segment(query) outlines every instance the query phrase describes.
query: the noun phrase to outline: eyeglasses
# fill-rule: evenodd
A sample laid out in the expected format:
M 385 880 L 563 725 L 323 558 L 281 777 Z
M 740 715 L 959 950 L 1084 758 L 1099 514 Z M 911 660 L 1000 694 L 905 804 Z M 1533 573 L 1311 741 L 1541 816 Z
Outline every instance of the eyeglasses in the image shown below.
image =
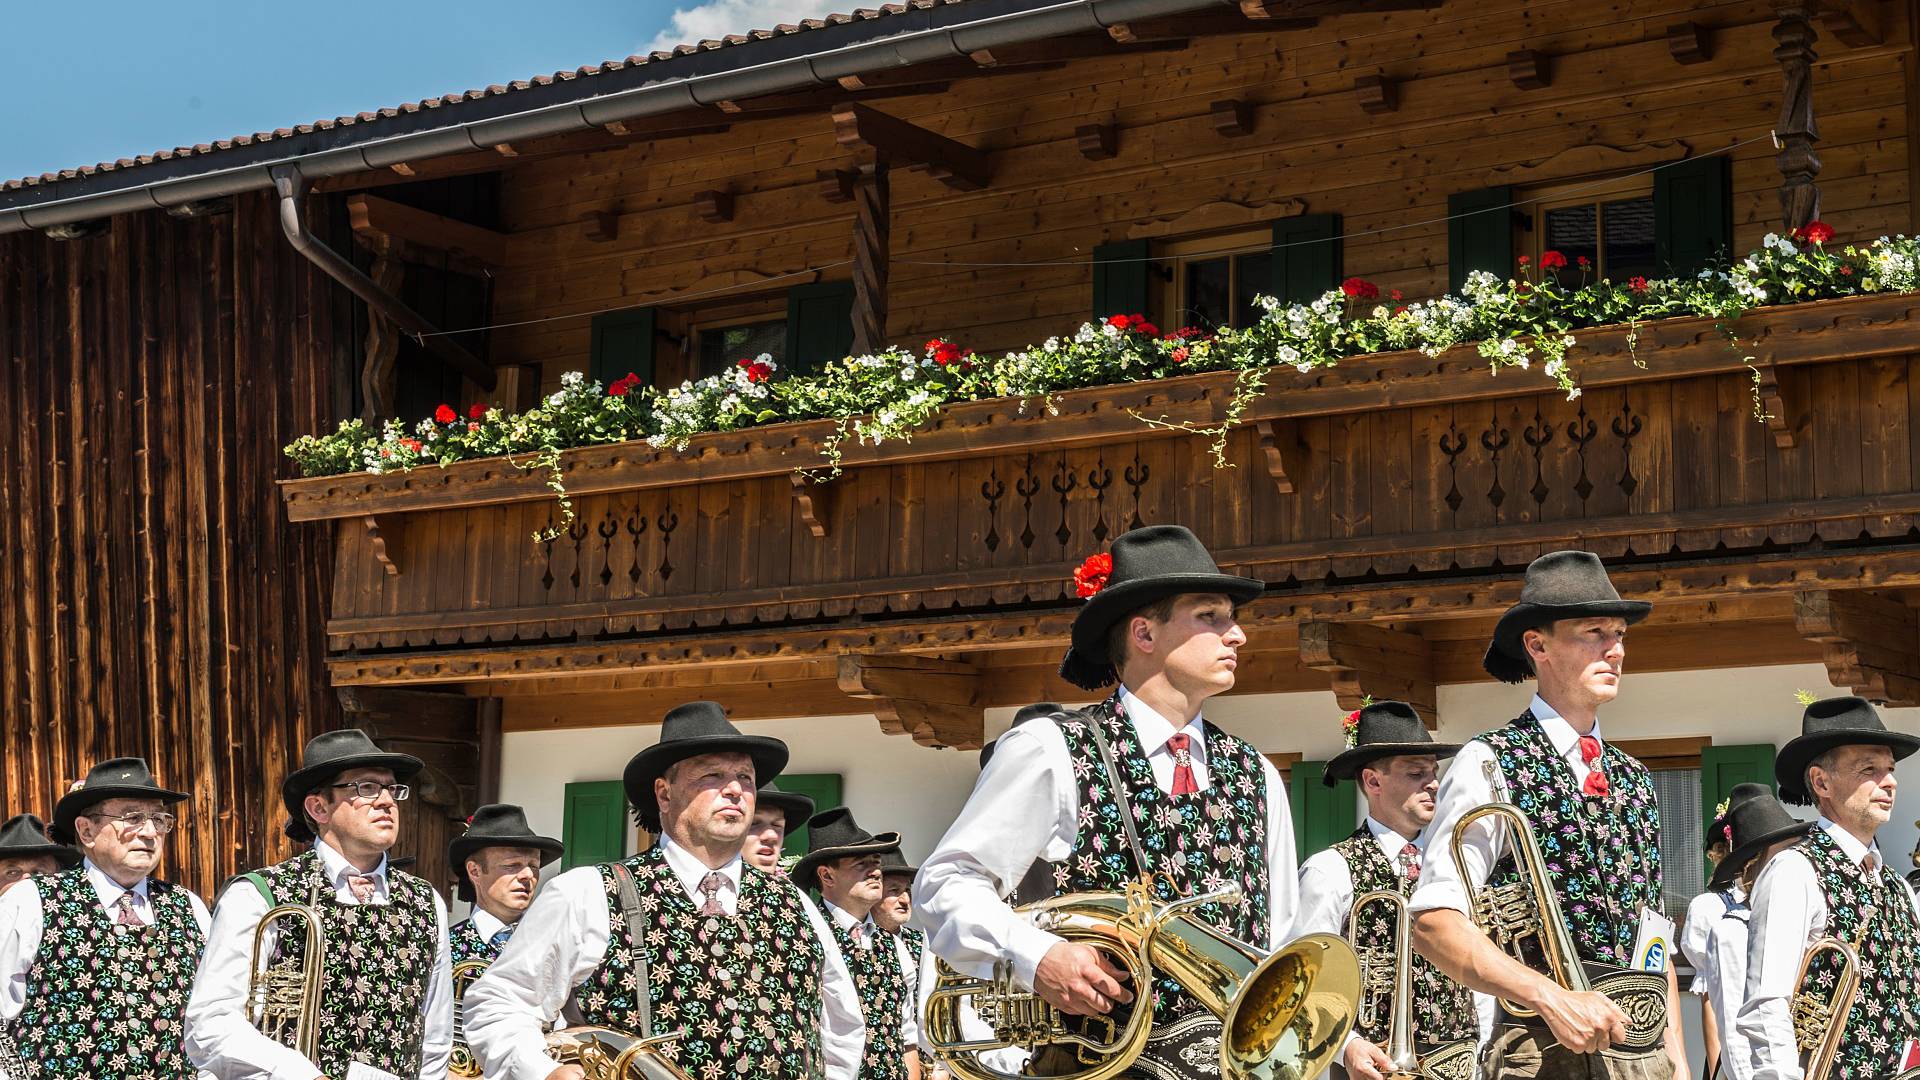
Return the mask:
M 121 815 L 91 814 L 83 815 L 97 821 L 110 822 L 131 833 L 137 833 L 150 823 L 153 827 L 157 835 L 165 835 L 171 832 L 179 821 L 175 814 L 162 812 L 130 812 Z
M 360 781 L 333 784 L 329 787 L 335 790 L 349 790 L 353 792 L 350 798 L 360 801 L 376 801 L 382 792 L 390 793 L 395 802 L 407 801 L 411 791 L 410 785 L 401 783 L 383 784 L 373 781 Z

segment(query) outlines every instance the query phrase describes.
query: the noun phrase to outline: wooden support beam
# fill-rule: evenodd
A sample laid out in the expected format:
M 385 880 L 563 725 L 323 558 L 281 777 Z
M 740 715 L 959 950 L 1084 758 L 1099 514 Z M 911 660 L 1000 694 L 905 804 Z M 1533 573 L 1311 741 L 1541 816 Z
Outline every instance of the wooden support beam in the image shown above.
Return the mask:
M 1257 442 L 1266 469 L 1279 494 L 1289 495 L 1295 492 L 1294 477 L 1306 475 L 1310 450 L 1300 435 L 1297 422 L 1280 419 L 1259 421 L 1254 424 Z
M 463 256 L 491 266 L 498 266 L 506 263 L 507 237 L 502 233 L 372 195 L 360 194 L 348 198 L 350 224 L 357 238 L 370 243 L 401 243 L 418 250 Z
M 371 514 L 364 517 L 363 521 L 372 555 L 387 577 L 400 575 L 403 555 L 406 516 L 396 514 Z
M 1518 89 L 1529 91 L 1544 88 L 1550 84 L 1551 79 L 1550 64 L 1547 56 L 1531 48 L 1523 48 L 1507 53 L 1507 76 Z
M 735 117 L 758 119 L 829 112 L 850 103 L 906 96 L 941 94 L 951 87 L 951 80 L 928 80 L 909 82 L 885 82 L 871 88 L 849 91 L 837 86 L 813 90 L 718 102 L 714 107 Z
M 820 197 L 825 201 L 831 203 L 845 203 L 853 201 L 858 177 L 857 170 L 819 170 L 816 175 Z
M 619 237 L 619 211 L 614 209 L 588 211 L 581 219 L 585 227 L 585 236 L 589 241 L 598 243 L 611 242 Z
M 1171 37 L 1136 43 L 1119 42 L 1109 35 L 1080 35 L 1035 42 L 977 50 L 967 56 L 978 67 L 998 69 L 1018 67 L 1030 70 L 1060 66 L 1064 61 L 1140 55 L 1146 53 L 1184 50 L 1191 44 L 1187 37 Z
M 1211 102 L 1209 111 L 1215 131 L 1224 137 L 1238 137 L 1251 134 L 1254 129 L 1255 114 L 1252 102 L 1246 99 L 1222 99 Z
M 791 491 L 797 513 L 802 523 L 814 538 L 825 538 L 828 534 L 828 525 L 832 518 L 832 511 L 836 489 L 827 483 L 813 481 L 798 472 L 790 474 Z
M 476 715 L 479 699 L 455 692 L 434 691 L 389 687 L 339 687 L 336 692 L 343 712 L 352 726 L 364 731 L 377 741 L 393 739 L 464 744 L 473 742 L 476 734 Z
M 871 704 L 885 732 L 910 735 L 921 745 L 973 750 L 984 743 L 984 711 L 977 703 L 981 671 L 968 663 L 922 656 L 854 654 L 840 657 L 838 676 L 839 689 L 851 697 Z
M 396 325 L 370 311 L 359 378 L 362 400 L 362 419 L 371 425 L 395 413 L 397 394 L 397 358 L 403 334 Z M 375 256 L 368 275 L 383 292 L 397 296 L 403 280 L 405 264 L 395 250 L 395 243 L 382 239 L 368 242 Z M 375 519 L 368 517 L 370 529 Z
M 705 222 L 717 224 L 733 221 L 735 214 L 735 196 L 731 192 L 716 189 L 703 191 L 696 195 L 694 202 L 696 216 Z
M 1299 627 L 1300 660 L 1305 666 L 1328 673 L 1341 709 L 1350 711 L 1362 707 L 1363 700 L 1401 700 L 1415 706 L 1430 729 L 1438 727 L 1437 695 L 1430 644 L 1420 634 L 1373 624 L 1317 620 L 1302 622 Z
M 1795 594 L 1794 623 L 1802 635 L 1823 646 L 1823 658 L 1831 684 L 1881 704 L 1894 707 L 1920 707 L 1920 616 L 1894 593 L 1871 590 L 1809 590 Z
M 1093 161 L 1112 159 L 1117 153 L 1117 124 L 1107 123 L 1083 125 L 1076 128 L 1075 137 L 1078 150 L 1085 159 Z
M 889 167 L 886 157 L 881 154 L 871 166 L 863 168 L 855 189 L 855 211 L 852 277 L 854 289 L 852 350 L 855 355 L 872 355 L 884 349 L 887 341 L 888 291 L 891 221 Z
M 1178 16 L 1150 18 L 1115 24 L 1108 27 L 1108 34 L 1114 41 L 1125 44 L 1143 44 L 1189 38 L 1272 33 L 1310 28 L 1318 22 L 1315 18 L 1295 16 L 1252 18 L 1240 13 L 1222 10 L 1197 12 Z
M 1842 0 L 1837 6 L 1823 11 L 1820 16 L 1820 27 L 1842 44 L 1850 48 L 1862 48 L 1883 44 L 1886 36 L 1878 5 L 1868 0 Z
M 928 174 L 955 190 L 967 191 L 983 189 L 990 179 L 991 171 L 987 156 L 983 151 L 857 102 L 833 112 L 837 143 L 844 148 L 865 150 L 893 161 L 925 168 Z
M 1689 21 L 1671 25 L 1667 28 L 1666 38 L 1670 55 L 1678 64 L 1691 65 L 1706 62 L 1712 59 L 1712 42 L 1709 30 L 1696 23 Z
M 1773 130 L 1779 150 L 1776 159 L 1782 178 L 1779 194 L 1783 215 L 1782 232 L 1797 229 L 1819 218 L 1820 194 L 1816 181 L 1822 165 L 1814 147 L 1820 138 L 1811 99 L 1814 63 L 1819 58 L 1813 46 L 1818 36 L 1813 26 L 1814 6 L 1812 0 L 1775 0 L 1778 21 L 1771 32 L 1777 44 L 1773 53 L 1783 72 L 1782 110 Z
M 405 162 L 398 162 L 390 166 L 391 171 L 401 177 L 412 178 L 416 176 L 417 172 L 413 163 Z
M 520 151 L 510 143 L 503 142 L 498 144 L 494 144 L 492 148 L 494 152 L 503 157 L 513 158 L 520 156 Z
M 1777 367 L 1770 363 L 1758 368 L 1755 388 L 1764 421 L 1778 449 L 1793 449 L 1796 445 L 1797 417 L 1793 415 L 1779 384 Z
M 1355 96 L 1364 112 L 1374 115 L 1379 115 L 1394 112 L 1398 109 L 1397 83 L 1380 73 L 1359 76 L 1355 82 Z

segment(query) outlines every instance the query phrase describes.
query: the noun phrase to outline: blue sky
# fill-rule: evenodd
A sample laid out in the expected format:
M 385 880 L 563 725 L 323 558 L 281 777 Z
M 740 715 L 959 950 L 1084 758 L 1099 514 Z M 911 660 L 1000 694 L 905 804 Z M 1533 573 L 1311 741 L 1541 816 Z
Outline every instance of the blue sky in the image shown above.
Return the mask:
M 262 0 L 56 0 L 52 3 L 10 3 L 0 24 L 0 77 L 6 81 L 0 116 L 0 179 L 24 176 L 301 123 L 590 64 L 677 42 L 807 17 L 860 4 L 813 0 L 554 0 L 539 4 L 504 0 L 337 0 L 311 5 Z

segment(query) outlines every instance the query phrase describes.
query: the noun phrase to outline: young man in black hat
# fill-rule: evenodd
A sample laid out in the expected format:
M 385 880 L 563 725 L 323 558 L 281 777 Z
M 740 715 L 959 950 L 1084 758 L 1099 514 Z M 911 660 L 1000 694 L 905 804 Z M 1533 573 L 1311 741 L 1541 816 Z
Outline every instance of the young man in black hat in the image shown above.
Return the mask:
M 1459 751 L 1459 745 L 1436 743 L 1412 705 L 1397 700 L 1372 703 L 1348 717 L 1348 747 L 1325 765 L 1324 782 L 1331 787 L 1343 780 L 1355 780 L 1368 806 L 1368 816 L 1350 837 L 1306 860 L 1300 871 L 1300 913 L 1294 924 L 1294 934 L 1322 933 L 1346 937 L 1356 896 L 1381 890 L 1410 897 L 1426 855 L 1425 832 L 1434 815 L 1441 760 Z M 1411 1009 L 1413 1049 L 1422 1058 L 1447 1045 L 1457 1054 L 1471 1054 L 1480 1040 L 1480 1009 L 1474 995 L 1414 954 Z M 1358 1080 L 1382 1080 L 1396 1071 L 1386 1048 L 1394 1001 L 1381 994 L 1350 1035 L 1341 1063 L 1347 1075 Z M 1364 911 L 1351 942 L 1357 950 L 1377 950 L 1389 956 L 1398 948 L 1392 916 L 1381 905 Z
M 538 835 L 532 830 L 521 807 L 509 804 L 488 804 L 477 808 L 464 833 L 449 843 L 449 862 L 456 876 L 459 898 L 473 905 L 472 915 L 450 928 L 451 962 L 456 965 L 469 961 L 493 962 L 502 950 L 539 890 L 541 869 L 563 855 L 562 841 Z
M 305 745 L 301 767 L 288 775 L 281 787 L 291 837 L 312 847 L 287 861 L 231 880 L 217 901 L 208 951 L 187 1012 L 186 1046 L 195 1066 L 223 1080 L 268 1076 L 280 1080 L 381 1080 L 392 1077 L 444 1080 L 452 1041 L 451 962 L 445 902 L 424 880 L 389 866 L 387 854 L 398 838 L 400 809 L 424 763 L 411 756 L 383 751 L 362 731 L 345 729 L 316 736 Z M 257 1030 L 246 1017 L 255 933 L 270 907 L 293 903 L 317 908 L 325 940 L 317 1056 L 313 1060 Z M 269 930 L 262 954 L 281 961 L 303 953 L 305 938 Z
M 1649 770 L 1601 737 L 1599 710 L 1618 695 L 1628 625 L 1645 617 L 1649 604 L 1622 600 L 1592 553 L 1565 550 L 1541 556 L 1528 567 L 1519 602 L 1500 618 L 1484 662 L 1489 674 L 1508 683 L 1536 679 L 1536 694 L 1521 717 L 1464 745 L 1440 786 L 1429 847 L 1438 857 L 1426 859 L 1413 900 L 1415 949 L 1458 982 L 1537 1012 L 1537 1018 L 1501 1013 L 1482 1055 L 1482 1072 L 1496 1080 L 1537 1076 L 1659 1080 L 1687 1074 L 1671 964 L 1662 975 L 1635 968 L 1643 945 L 1671 940 L 1671 927 L 1662 914 L 1658 808 Z M 1632 1013 L 1600 991 L 1574 992 L 1558 984 L 1537 956 L 1523 965 L 1472 922 L 1470 896 L 1515 877 L 1515 851 L 1505 830 L 1483 817 L 1460 838 L 1468 873 L 1461 875 L 1451 854 L 1457 824 L 1468 811 L 1509 800 L 1526 815 L 1534 841 L 1546 857 L 1546 885 L 1557 898 L 1578 960 L 1595 976 L 1605 971 Z
M 1745 898 L 1734 873 L 1722 874 L 1720 870 L 1732 848 L 1729 815 L 1734 803 L 1762 792 L 1771 797 L 1771 789 L 1761 785 L 1746 783 L 1736 785 L 1706 828 L 1705 854 L 1711 871 L 1708 888 L 1690 901 L 1676 944 L 1696 972 L 1687 992 L 1702 998 L 1702 1039 L 1706 1062 L 1704 1076 L 1713 1077 L 1726 1045 L 1719 1019 L 1722 1012 L 1714 995 L 1728 996 L 1716 988 L 1719 982 L 1712 942 L 1713 929 L 1725 914 L 1737 906 L 1744 908 Z M 1742 987 L 1734 985 L 1730 995 L 1736 1007 L 1742 995 Z
M 42 820 L 32 814 L 18 814 L 0 825 L 0 897 L 13 887 L 33 876 L 49 876 L 79 865 L 84 857 L 74 847 L 52 841 L 45 833 Z
M 849 808 L 839 807 L 820 812 L 808 821 L 808 853 L 794 866 L 793 879 L 801 887 L 819 891 L 836 945 L 855 981 L 866 1029 L 866 1040 L 859 1080 L 911 1080 L 918 1077 L 917 983 L 908 979 L 906 960 L 893 935 L 882 932 L 872 915 L 884 892 L 882 855 L 899 847 L 899 833 L 870 834 L 858 826 Z
M 546 885 L 503 954 L 465 995 L 466 1037 L 487 1076 L 496 1080 L 581 1080 L 582 1071 L 548 1058 L 542 1028 L 567 1010 L 568 1020 L 642 1034 L 679 1034 L 665 1051 L 695 1080 L 756 1076 L 855 1080 L 864 1036 L 856 992 L 822 915 L 795 884 L 746 864 L 740 854 L 759 786 L 772 780 L 788 761 L 784 742 L 738 732 L 716 702 L 692 702 L 667 713 L 658 743 L 637 753 L 625 769 L 624 787 L 641 825 L 659 838 L 654 848 L 620 862 L 573 869 Z
M 1056 892 L 1114 891 L 1151 874 L 1163 898 L 1228 882 L 1241 886 L 1244 903 L 1198 907 L 1194 914 L 1237 938 L 1272 948 L 1286 942 L 1294 918 L 1297 873 L 1287 795 L 1275 769 L 1251 745 L 1201 718 L 1205 701 L 1232 688 L 1244 635 L 1235 608 L 1262 594 L 1263 582 L 1221 573 L 1195 535 L 1180 526 L 1148 526 L 1117 537 L 1110 553 L 1089 559 L 1074 576 L 1086 603 L 1076 617 L 1061 675 L 1090 691 L 1118 683 L 1108 698 L 1085 711 L 1018 726 L 1004 735 L 956 822 L 922 865 L 914 897 L 932 949 L 965 975 L 990 978 L 998 965 L 1009 965 L 1016 981 L 1071 1014 L 1106 1014 L 1135 996 L 1096 951 L 1037 927 L 1002 900 L 1038 858 L 1053 863 Z M 1129 1076 L 1190 1076 L 1196 1061 L 1217 1060 L 1218 1022 L 1170 981 L 1154 997 L 1154 1034 Z
M 1802 734 L 1784 746 L 1776 757 L 1775 772 L 1783 801 L 1818 806 L 1819 820 L 1803 841 L 1772 859 L 1754 884 L 1745 1000 L 1736 1027 L 1750 1043 L 1754 1076 L 1760 1080 L 1798 1080 L 1803 1071 L 1789 1011 L 1802 959 L 1810 944 L 1827 935 L 1858 943 L 1861 982 L 1832 1074 L 1838 1080 L 1885 1077 L 1915 1063 L 1908 1058 L 1920 1036 L 1920 923 L 1911 889 L 1879 852 L 1875 834 L 1892 816 L 1896 787 L 1894 764 L 1920 748 L 1920 737 L 1887 730 L 1873 705 L 1855 696 L 1814 701 L 1805 708 Z M 1830 987 L 1835 974 L 1831 954 L 1816 961 L 1807 977 Z
M 768 873 L 784 876 L 781 863 L 785 842 L 791 827 L 801 827 L 814 813 L 814 801 L 804 794 L 790 793 L 768 785 L 760 788 L 756 793 L 754 813 L 742 848 L 742 855 L 746 862 Z
M 118 1080 L 122 1078 L 186 1078 L 194 1075 L 180 1044 L 179 1028 L 209 923 L 206 908 L 190 891 L 153 878 L 186 794 L 161 788 L 141 758 L 117 758 L 99 763 L 57 803 L 52 833 L 55 839 L 76 842 L 85 860 L 57 874 L 32 878 L 0 899 L 0 1032 L 38 1080 Z

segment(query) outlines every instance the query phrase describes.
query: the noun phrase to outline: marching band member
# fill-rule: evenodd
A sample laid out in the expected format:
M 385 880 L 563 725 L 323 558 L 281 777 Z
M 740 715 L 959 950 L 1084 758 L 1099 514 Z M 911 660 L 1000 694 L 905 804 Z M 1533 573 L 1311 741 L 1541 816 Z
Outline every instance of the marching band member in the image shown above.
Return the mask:
M 508 804 L 487 804 L 475 810 L 465 833 L 449 842 L 449 863 L 455 874 L 460 899 L 474 905 L 471 915 L 450 928 L 451 962 L 456 965 L 469 960 L 492 962 L 504 947 L 539 889 L 541 868 L 562 856 L 564 845 L 560 840 L 536 835 L 527 822 L 523 808 Z
M 1708 1073 L 1736 1080 L 1750 1080 L 1752 1073 L 1751 1042 L 1737 1029 L 1737 1017 L 1743 1003 L 1750 937 L 1748 896 L 1755 879 L 1776 854 L 1791 847 L 1812 828 L 1812 823 L 1796 821 L 1765 784 L 1742 783 L 1731 791 L 1722 836 L 1728 845 L 1709 882 L 1710 895 L 1726 896 L 1726 904 L 1707 911 L 1711 920 L 1704 940 L 1704 963 L 1697 965 L 1706 984 L 1701 988 L 1715 1028 L 1722 1033 L 1717 1058 L 1710 1060 Z
M 780 740 L 739 733 L 716 702 L 692 702 L 667 713 L 659 742 L 637 753 L 625 769 L 624 787 L 641 825 L 660 838 L 654 848 L 621 862 L 569 870 L 543 888 L 506 950 L 466 995 L 466 1036 L 487 1076 L 499 1080 L 581 1080 L 579 1066 L 559 1066 L 545 1053 L 542 1029 L 570 1005 L 568 1018 L 636 1033 L 680 1033 L 667 1052 L 696 1080 L 738 1076 L 805 1077 L 823 1064 L 828 1080 L 855 1080 L 864 1037 L 856 992 L 824 919 L 796 885 L 745 863 L 740 854 L 759 787 L 784 769 L 789 753 Z
M 1774 770 L 1783 801 L 1817 805 L 1820 818 L 1804 840 L 1773 858 L 1755 882 L 1751 898 L 1751 936 L 1744 1002 L 1736 1026 L 1749 1043 L 1756 1080 L 1798 1080 L 1803 1071 L 1789 1011 L 1803 957 L 1811 943 L 1830 934 L 1857 946 L 1862 980 L 1831 1075 L 1842 1080 L 1889 1076 L 1904 1066 L 1913 1040 L 1920 1037 L 1920 991 L 1914 976 L 1920 969 L 1920 926 L 1911 889 L 1882 858 L 1874 836 L 1892 815 L 1896 785 L 1894 764 L 1920 748 L 1920 738 L 1886 729 L 1873 705 L 1855 696 L 1814 701 L 1804 710 L 1801 733 L 1778 752 Z M 1807 978 L 1832 985 L 1831 953 L 1815 961 Z
M 808 852 L 794 868 L 793 881 L 801 887 L 820 892 L 837 947 L 854 979 L 867 1035 L 859 1080 L 899 1080 L 918 1077 L 917 981 L 909 981 L 906 961 L 895 935 L 881 931 L 872 912 L 884 895 L 883 854 L 898 849 L 899 833 L 870 834 L 858 826 L 849 808 L 841 807 L 823 811 L 808 821 Z
M 315 736 L 304 747 L 301 767 L 288 774 L 281 787 L 291 837 L 312 846 L 282 863 L 233 879 L 218 898 L 206 954 L 186 1014 L 186 1049 L 195 1066 L 223 1080 L 269 1076 L 275 1080 L 381 1080 L 393 1077 L 445 1080 L 452 1036 L 451 962 L 445 902 L 423 879 L 392 869 L 386 856 L 398 837 L 400 809 L 424 763 L 408 755 L 381 751 L 362 730 L 344 729 Z M 317 1061 L 252 1027 L 246 1012 L 256 932 L 269 908 L 293 902 L 318 909 L 325 941 Z M 268 928 L 262 954 L 284 959 L 304 951 L 304 940 Z
M 959 816 L 917 875 L 914 900 L 934 951 L 966 976 L 991 977 L 997 964 L 1008 962 L 1017 983 L 1071 1014 L 1105 1014 L 1134 996 L 1096 951 L 1033 926 L 1003 900 L 1038 858 L 1053 862 L 1056 891 L 1116 891 L 1152 873 L 1163 900 L 1174 897 L 1169 886 L 1191 892 L 1223 879 L 1244 889 L 1244 903 L 1198 907 L 1194 915 L 1245 941 L 1277 947 L 1287 941 L 1295 910 L 1296 870 L 1288 798 L 1276 770 L 1251 745 L 1201 718 L 1205 701 L 1233 687 L 1238 651 L 1246 642 L 1234 609 L 1262 594 L 1262 581 L 1222 574 L 1196 536 L 1183 527 L 1162 525 L 1133 530 L 1114 540 L 1110 555 L 1091 558 L 1074 575 L 1086 603 L 1076 617 L 1061 675 L 1088 690 L 1119 683 L 1107 699 L 1084 712 L 1023 724 L 1006 733 Z M 1127 1075 L 1189 1077 L 1196 1061 L 1217 1061 L 1218 1022 L 1170 980 L 1155 996 L 1154 1035 Z
M 160 787 L 141 758 L 119 758 L 101 762 L 55 806 L 53 837 L 76 842 L 85 860 L 57 873 L 32 878 L 0 899 L 0 1033 L 19 1057 L 8 1066 L 18 1080 L 122 1080 L 193 1077 L 179 1038 L 181 1017 L 205 939 L 209 914 L 199 898 L 188 890 L 152 878 L 178 817 L 171 808 L 189 797 Z
M 1702 1034 L 1705 1056 L 1704 1078 L 1711 1080 L 1717 1075 L 1723 1055 L 1722 1031 L 1717 1020 L 1718 1011 L 1712 995 L 1718 983 L 1710 935 L 1721 917 L 1745 898 L 1736 896 L 1737 881 L 1734 876 L 1720 875 L 1718 871 L 1731 849 L 1728 813 L 1735 796 L 1752 794 L 1756 785 L 1741 784 L 1720 804 L 1706 830 L 1705 852 L 1710 868 L 1709 886 L 1689 903 L 1680 931 L 1678 947 L 1696 973 L 1687 991 L 1702 998 Z M 1737 1004 L 1742 992 L 1736 988 L 1731 995 Z
M 1379 890 L 1410 897 L 1427 853 L 1422 838 L 1434 815 L 1440 759 L 1454 755 L 1459 745 L 1435 743 L 1413 705 L 1386 700 L 1365 706 L 1348 718 L 1348 748 L 1325 764 L 1324 779 L 1328 787 L 1348 779 L 1356 780 L 1369 809 L 1365 821 L 1349 838 L 1307 859 L 1300 871 L 1300 913 L 1293 927 L 1295 935 L 1320 932 L 1346 937 L 1356 896 Z M 1415 1052 L 1422 1055 L 1446 1043 L 1479 1043 L 1479 1008 L 1474 995 L 1417 955 L 1413 956 L 1412 1035 Z M 1347 1075 L 1362 1080 L 1383 1080 L 1394 1071 L 1386 1048 L 1392 1002 L 1377 1002 L 1372 1024 L 1355 1026 L 1341 1060 Z M 1393 921 L 1382 906 L 1362 913 L 1352 944 L 1358 949 L 1395 949 Z
M 30 877 L 52 875 L 79 865 L 84 857 L 70 845 L 56 843 L 45 834 L 42 820 L 33 814 L 18 814 L 0 825 L 0 896 Z
M 871 915 L 879 930 L 895 938 L 909 985 L 914 988 L 914 1002 L 910 1007 L 911 1016 L 917 1020 L 924 997 L 920 990 L 923 971 L 932 967 L 925 963 L 925 936 L 923 931 L 908 924 L 912 914 L 911 887 L 918 868 L 907 863 L 898 847 L 883 852 L 881 866 L 883 881 L 882 894 Z
M 1520 1077 L 1663 1078 L 1687 1076 L 1671 965 L 1667 966 L 1665 995 L 1645 984 L 1638 988 L 1639 1021 L 1631 1030 L 1627 1013 L 1604 993 L 1568 991 L 1545 971 L 1514 960 L 1471 920 L 1470 896 L 1514 874 L 1514 846 L 1494 821 L 1478 820 L 1461 839 L 1467 870 L 1464 881 L 1452 855 L 1456 825 L 1469 810 L 1509 799 L 1525 814 L 1545 864 L 1546 886 L 1557 896 L 1576 958 L 1593 972 L 1631 969 L 1640 943 L 1672 938 L 1661 905 L 1658 805 L 1646 766 L 1603 740 L 1597 711 L 1618 695 L 1628 625 L 1646 616 L 1649 604 L 1622 600 L 1592 553 L 1565 551 L 1542 555 L 1528 567 L 1519 602 L 1500 617 L 1483 664 L 1491 675 L 1507 683 L 1536 678 L 1536 695 L 1521 717 L 1464 745 L 1441 783 L 1429 847 L 1440 857 L 1426 859 L 1412 902 L 1416 950 L 1458 982 L 1537 1012 L 1525 1020 L 1502 1012 L 1481 1056 L 1483 1074 L 1495 1080 Z M 1646 1046 L 1627 1045 L 1630 1030 L 1639 1031 Z
M 792 793 L 768 785 L 760 788 L 756 793 L 753 816 L 743 844 L 742 855 L 746 862 L 767 873 L 784 876 L 785 871 L 780 868 L 785 841 L 791 828 L 803 827 L 814 812 L 814 801 L 804 794 Z

